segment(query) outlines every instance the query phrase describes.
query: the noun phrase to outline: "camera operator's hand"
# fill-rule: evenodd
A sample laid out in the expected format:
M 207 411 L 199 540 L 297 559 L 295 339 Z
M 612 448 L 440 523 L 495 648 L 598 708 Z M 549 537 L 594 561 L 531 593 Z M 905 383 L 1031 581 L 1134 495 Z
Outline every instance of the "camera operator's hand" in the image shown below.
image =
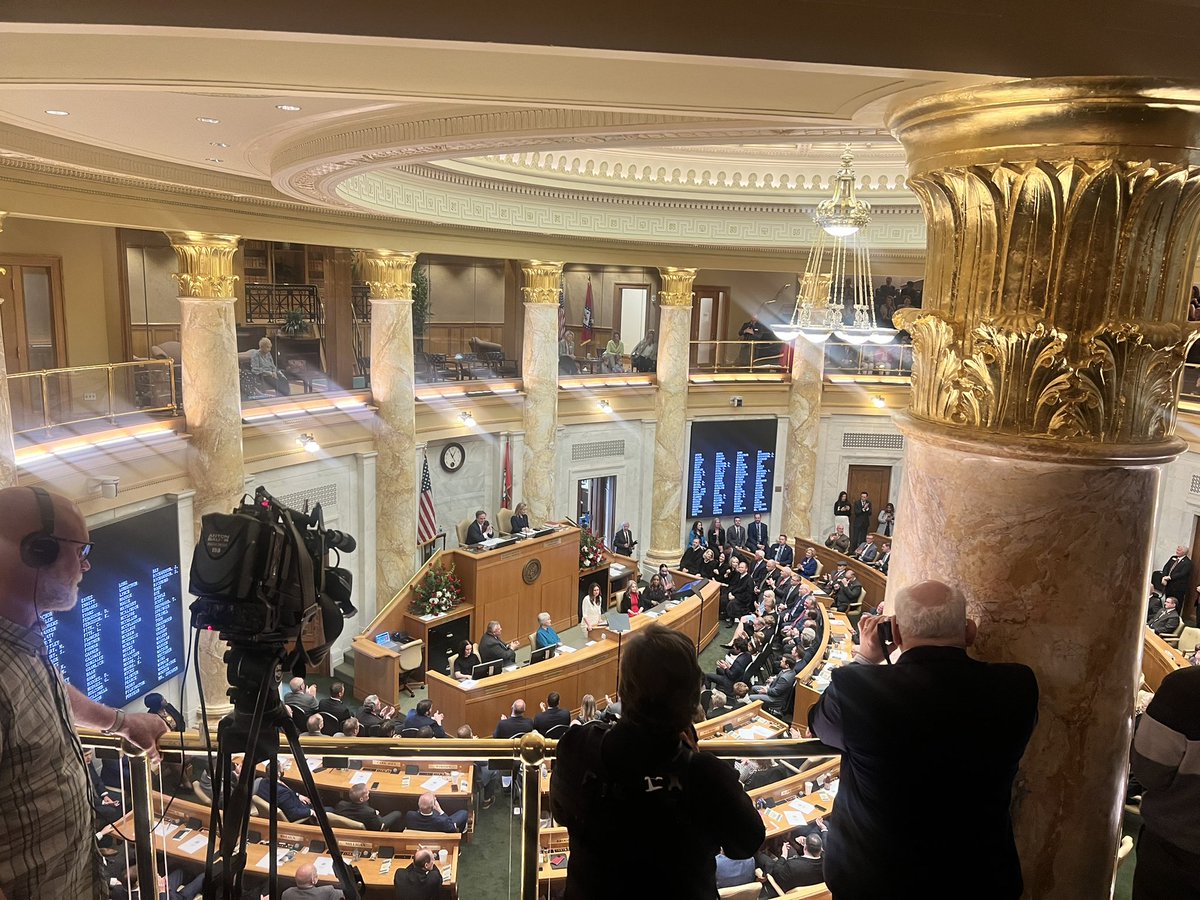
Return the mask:
M 860 638 L 859 654 L 873 664 L 878 664 L 883 662 L 885 658 L 885 651 L 878 632 L 878 626 L 885 617 L 872 616 L 861 618 L 859 622 Z

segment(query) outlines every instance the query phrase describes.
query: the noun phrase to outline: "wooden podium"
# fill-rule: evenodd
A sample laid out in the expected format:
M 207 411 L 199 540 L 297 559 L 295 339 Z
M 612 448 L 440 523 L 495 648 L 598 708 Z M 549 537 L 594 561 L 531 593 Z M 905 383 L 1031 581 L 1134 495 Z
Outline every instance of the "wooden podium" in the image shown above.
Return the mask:
M 375 637 L 384 632 L 402 631 L 425 642 L 425 666 L 429 665 L 430 633 L 441 626 L 466 618 L 464 633 L 477 642 L 489 620 L 500 621 L 505 639 L 528 643 L 528 634 L 537 630 L 537 614 L 548 611 L 555 630 L 566 630 L 578 622 L 578 595 L 579 529 L 563 526 L 550 533 L 485 550 L 458 548 L 436 554 L 395 597 L 379 611 L 374 621 L 351 643 L 355 653 L 355 696 L 361 699 L 376 693 L 386 704 L 400 704 L 398 653 L 375 643 Z M 452 565 L 463 584 L 465 601 L 446 615 L 418 616 L 411 612 L 414 587 L 420 583 L 432 566 Z

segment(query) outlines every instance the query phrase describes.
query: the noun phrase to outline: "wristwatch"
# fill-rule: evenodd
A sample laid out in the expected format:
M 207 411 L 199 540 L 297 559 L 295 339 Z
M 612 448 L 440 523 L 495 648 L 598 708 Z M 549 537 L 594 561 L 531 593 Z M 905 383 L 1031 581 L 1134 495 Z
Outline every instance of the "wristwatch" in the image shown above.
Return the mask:
M 111 735 L 119 732 L 123 726 L 125 718 L 125 713 L 121 709 L 116 710 L 116 715 L 113 724 L 106 729 L 103 729 L 101 733 L 107 735 Z

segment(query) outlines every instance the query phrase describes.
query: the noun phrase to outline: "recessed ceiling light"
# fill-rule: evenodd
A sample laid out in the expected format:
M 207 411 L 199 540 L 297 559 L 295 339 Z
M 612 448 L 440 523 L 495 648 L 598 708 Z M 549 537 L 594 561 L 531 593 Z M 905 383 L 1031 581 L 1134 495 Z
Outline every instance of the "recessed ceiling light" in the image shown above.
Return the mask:
M 216 118 L 210 117 L 203 116 L 197 117 L 197 121 L 198 121 L 204 124 L 213 125 L 219 124 L 220 120 Z
M 301 107 L 297 105 L 291 104 L 276 104 L 276 109 L 289 112 L 300 111 Z
M 56 116 L 68 116 L 69 112 L 64 110 L 54 109 L 48 109 L 44 111 L 47 115 Z
M 224 161 L 223 159 L 214 157 L 207 157 L 205 160 L 214 163 L 223 163 Z
M 210 146 L 216 147 L 222 149 L 228 148 L 230 146 L 228 143 L 219 141 L 210 142 Z

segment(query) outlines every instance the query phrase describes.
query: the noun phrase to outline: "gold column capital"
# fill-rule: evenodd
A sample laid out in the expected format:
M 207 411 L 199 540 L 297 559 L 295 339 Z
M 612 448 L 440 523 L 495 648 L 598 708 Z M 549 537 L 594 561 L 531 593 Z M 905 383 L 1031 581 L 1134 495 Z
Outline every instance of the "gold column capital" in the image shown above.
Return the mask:
M 694 268 L 659 267 L 663 287 L 659 294 L 659 303 L 663 306 L 688 307 L 692 306 L 693 294 L 692 287 L 698 270 Z
M 183 296 L 195 298 L 229 299 L 235 297 L 234 288 L 239 276 L 233 275 L 233 259 L 240 239 L 238 235 L 182 231 L 166 231 L 166 235 L 177 255 L 180 271 L 173 276 L 180 286 Z
M 921 100 L 893 114 L 888 124 L 907 151 L 910 185 L 923 205 L 929 234 L 923 309 L 898 310 L 894 322 L 912 335 L 914 354 L 911 412 L 915 417 L 983 435 L 1055 439 L 1083 445 L 1152 443 L 1167 439 L 1174 427 L 1180 378 L 1195 331 L 1187 319 L 1189 288 L 1200 235 L 1200 152 L 1192 136 L 1200 129 L 1200 90 L 1151 79 L 1081 78 L 1023 81 L 969 88 Z
M 383 249 L 354 250 L 354 262 L 359 268 L 363 280 L 368 286 L 370 300 L 412 300 L 413 285 L 412 274 L 418 256 L 416 252 L 399 251 Z
M 561 285 L 563 262 L 523 260 L 521 266 L 523 277 L 522 291 L 524 296 L 524 302 L 538 304 L 558 304 Z

